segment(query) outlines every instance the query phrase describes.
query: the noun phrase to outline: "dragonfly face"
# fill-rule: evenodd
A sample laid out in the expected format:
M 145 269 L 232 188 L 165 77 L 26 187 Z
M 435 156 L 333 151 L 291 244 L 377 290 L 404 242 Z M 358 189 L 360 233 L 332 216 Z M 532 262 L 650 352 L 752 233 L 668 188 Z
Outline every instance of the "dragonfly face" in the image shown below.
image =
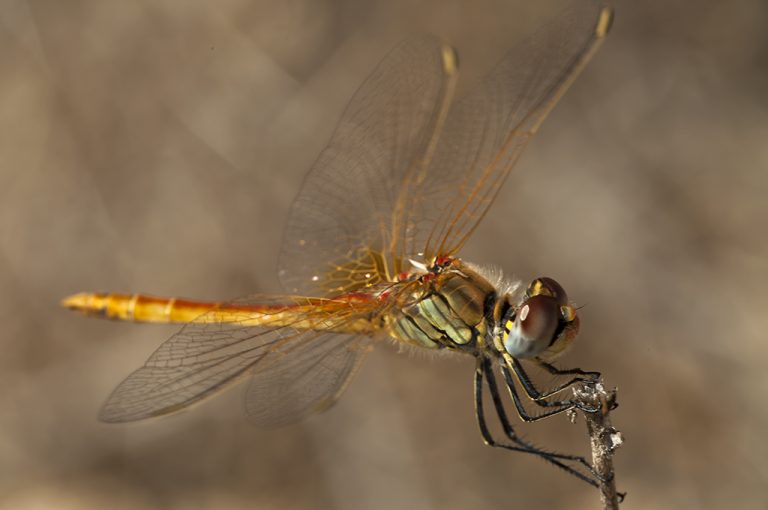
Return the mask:
M 596 486 L 595 481 L 566 463 L 588 464 L 582 458 L 543 451 L 520 439 L 511 428 L 496 386 L 495 372 L 501 372 L 519 415 L 529 422 L 574 408 L 574 401 L 547 399 L 574 383 L 594 374 L 575 369 L 562 371 L 546 363 L 564 351 L 578 332 L 579 320 L 562 287 L 549 277 L 534 280 L 523 295 L 507 296 L 510 285 L 478 273 L 456 256 L 491 206 L 527 143 L 599 46 L 610 26 L 612 10 L 599 0 L 570 0 L 568 7 L 506 54 L 489 75 L 463 98 L 453 101 L 459 64 L 454 50 L 430 35 L 406 40 L 391 51 L 354 94 L 329 142 L 308 173 L 288 217 L 278 272 L 286 295 L 257 295 L 224 304 L 134 295 L 81 293 L 63 300 L 66 307 L 118 320 L 186 323 L 183 329 L 160 346 L 144 365 L 127 377 L 110 396 L 99 417 L 108 422 L 132 421 L 168 414 L 191 406 L 246 378 L 246 412 L 255 423 L 272 426 L 288 423 L 328 408 L 342 393 L 372 344 L 385 336 L 424 348 L 446 348 L 476 356 L 475 402 L 480 430 L 487 444 L 537 455 Z M 517 359 L 527 358 L 554 374 L 578 376 L 545 394 L 537 391 Z M 498 443 L 489 434 L 483 411 L 483 380 L 487 383 L 509 444 Z M 515 377 L 533 404 L 548 409 L 534 418 L 526 415 L 515 388 Z
M 567 294 L 560 284 L 551 278 L 543 277 L 533 280 L 526 291 L 524 300 L 519 307 L 509 309 L 504 319 L 502 333 L 502 343 L 507 353 L 517 358 L 537 358 L 547 361 L 552 360 L 566 351 L 578 334 L 579 320 L 574 308 L 568 304 Z

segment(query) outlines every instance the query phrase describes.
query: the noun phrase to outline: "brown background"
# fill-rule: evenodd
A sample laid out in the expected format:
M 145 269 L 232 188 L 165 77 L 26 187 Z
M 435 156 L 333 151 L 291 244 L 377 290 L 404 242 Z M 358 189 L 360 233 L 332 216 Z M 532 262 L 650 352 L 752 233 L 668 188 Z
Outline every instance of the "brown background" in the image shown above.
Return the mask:
M 346 101 L 378 59 L 404 35 L 431 30 L 461 49 L 465 85 L 471 83 L 540 17 L 528 1 L 223 0 L 103 2 L 1 0 L 0 13 L 0 506 L 7 508 L 185 508 L 377 509 L 596 508 L 596 492 L 535 459 L 483 447 L 473 420 L 470 360 L 424 360 L 384 346 L 372 355 L 341 403 L 329 413 L 281 430 L 261 431 L 245 422 L 237 390 L 180 416 L 129 426 L 106 426 L 94 420 L 101 401 L 175 329 L 87 320 L 57 308 L 60 297 L 81 290 L 133 291 L 216 299 L 279 290 L 275 270 L 286 212 L 304 173 L 328 137 Z M 478 263 L 497 265 L 524 279 L 544 273 L 558 278 L 584 308 L 581 340 L 566 363 L 600 370 L 621 392 L 615 423 L 628 439 L 616 458 L 620 489 L 630 492 L 624 508 L 764 508 L 768 499 L 767 315 L 768 251 L 768 5 L 764 1 L 710 2 L 656 0 L 619 3 L 613 34 L 594 62 L 554 112 L 463 256 Z M 524 431 L 535 441 L 566 451 L 586 451 L 583 425 L 557 418 Z

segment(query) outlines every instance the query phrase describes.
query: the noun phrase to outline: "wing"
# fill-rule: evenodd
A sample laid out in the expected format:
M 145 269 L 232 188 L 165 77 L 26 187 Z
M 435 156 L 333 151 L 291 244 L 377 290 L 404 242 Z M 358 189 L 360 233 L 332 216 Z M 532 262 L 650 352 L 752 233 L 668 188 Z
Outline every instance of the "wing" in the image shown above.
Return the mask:
M 429 174 L 424 185 L 412 199 L 412 221 L 420 235 L 414 237 L 414 245 L 405 251 L 422 250 L 427 261 L 434 257 L 452 255 L 462 246 L 495 199 L 518 158 L 543 121 L 596 51 L 610 27 L 613 12 L 600 1 L 570 0 L 568 7 L 509 51 L 488 76 L 468 95 L 452 107 L 442 132 Z
M 455 53 L 432 38 L 409 39 L 394 49 L 379 65 L 352 98 L 330 142 L 308 174 L 293 207 L 284 238 L 280 276 L 288 290 L 331 295 L 390 279 L 400 271 L 407 259 L 423 259 L 428 262 L 439 255 L 451 255 L 461 247 L 494 200 L 523 148 L 552 108 L 596 50 L 610 23 L 611 11 L 599 1 L 571 0 L 570 7 L 512 49 L 486 78 L 468 96 L 451 106 L 457 71 Z
M 323 334 L 303 342 L 295 353 L 254 373 L 249 383 L 245 398 L 246 411 L 251 421 L 262 427 L 275 427 L 299 421 L 309 415 L 330 408 L 340 396 L 359 367 L 371 343 L 371 338 L 359 335 Z
M 254 382 L 248 394 L 248 409 L 258 422 L 284 423 L 321 409 L 337 397 L 361 360 L 369 341 L 361 326 L 374 311 L 375 301 L 345 303 L 344 307 L 319 305 L 308 310 L 304 308 L 290 320 L 286 320 L 286 307 L 275 306 L 274 320 L 248 311 L 248 306 L 257 305 L 262 308 L 265 297 L 235 302 L 245 310 L 237 317 L 228 312 L 229 321 L 220 323 L 215 309 L 185 327 L 159 347 L 143 366 L 127 377 L 113 392 L 102 409 L 100 419 L 109 422 L 133 421 L 167 414 L 186 408 L 215 394 L 246 376 L 253 375 Z M 276 402 L 282 398 L 293 398 L 292 402 Z M 276 383 L 286 384 L 283 388 L 269 386 Z M 297 378 L 289 384 L 286 379 L 290 376 Z M 256 402 L 257 397 L 265 400 L 263 404 Z M 291 306 L 285 299 L 279 301 Z
M 456 73 L 454 51 L 431 36 L 405 40 L 390 52 L 360 87 L 347 106 L 331 139 L 308 173 L 292 208 L 285 231 L 280 263 L 280 277 L 287 290 L 312 295 L 336 294 L 386 280 L 399 271 L 400 261 L 391 255 L 399 253 L 397 246 L 402 243 L 400 230 L 391 227 L 396 216 L 404 213 L 407 203 L 403 194 L 404 184 L 425 169 L 450 100 Z

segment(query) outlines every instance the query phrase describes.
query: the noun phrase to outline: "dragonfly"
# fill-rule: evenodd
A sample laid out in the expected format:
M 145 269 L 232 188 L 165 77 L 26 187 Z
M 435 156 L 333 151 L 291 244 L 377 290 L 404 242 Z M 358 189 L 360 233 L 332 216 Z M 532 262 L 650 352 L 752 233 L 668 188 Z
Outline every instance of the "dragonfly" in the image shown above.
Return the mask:
M 90 315 L 125 321 L 185 324 L 181 330 L 159 346 L 144 364 L 117 386 L 99 413 L 104 422 L 130 422 L 174 413 L 198 403 L 246 379 L 245 406 L 249 419 L 262 426 L 284 425 L 329 408 L 340 397 L 371 347 L 385 339 L 418 349 L 457 353 L 475 357 L 474 399 L 477 422 L 485 444 L 534 455 L 597 487 L 596 475 L 584 457 L 557 453 L 534 446 L 515 432 L 500 389 L 506 389 L 521 420 L 531 422 L 578 408 L 591 413 L 597 411 L 560 395 L 573 384 L 597 380 L 598 372 L 558 368 L 552 363 L 574 343 L 581 320 L 563 287 L 551 277 L 539 277 L 526 285 L 458 258 L 458 253 L 495 201 L 517 160 L 542 123 L 600 46 L 611 25 L 612 9 L 599 1 L 575 0 L 506 53 L 485 78 L 461 98 L 454 98 L 458 74 L 457 51 L 436 37 L 425 35 L 406 39 L 388 53 L 353 95 L 328 143 L 309 170 L 287 219 L 278 272 L 285 295 L 256 295 L 226 303 L 155 297 L 143 294 L 81 293 L 64 298 L 63 306 Z M 546 391 L 539 389 L 526 370 L 530 365 L 568 380 Z M 495 438 L 487 421 L 484 400 L 486 388 L 505 437 Z M 538 408 L 538 414 L 527 411 L 522 395 Z

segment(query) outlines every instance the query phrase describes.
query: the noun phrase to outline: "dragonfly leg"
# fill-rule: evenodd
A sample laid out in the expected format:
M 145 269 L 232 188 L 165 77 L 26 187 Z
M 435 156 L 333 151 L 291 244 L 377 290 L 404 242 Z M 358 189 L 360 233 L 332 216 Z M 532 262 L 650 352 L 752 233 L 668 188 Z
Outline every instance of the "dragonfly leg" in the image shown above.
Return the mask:
M 536 363 L 552 375 L 576 375 L 588 377 L 587 381 L 596 381 L 601 377 L 601 373 L 596 371 L 585 371 L 579 368 L 567 369 L 560 369 L 549 363 L 541 360 L 537 360 Z M 567 384 L 565 385 L 567 386 L 573 383 Z
M 476 416 L 479 428 L 484 441 L 487 445 L 513 451 L 517 451 L 535 455 L 593 486 L 598 488 L 598 483 L 592 478 L 571 466 L 566 462 L 574 462 L 582 465 L 594 476 L 598 478 L 589 462 L 580 456 L 561 454 L 550 452 L 540 449 L 521 439 L 514 430 L 509 420 L 501 399 L 490 362 L 487 358 L 478 357 L 474 381 Z M 483 401 L 483 380 L 487 377 L 489 389 L 495 409 L 505 435 L 513 444 L 501 443 L 494 439 L 486 423 Z
M 561 410 L 543 414 L 541 417 L 551 416 L 567 410 L 574 407 L 586 412 L 596 412 L 600 409 L 587 406 L 580 402 L 571 400 L 548 401 L 547 398 L 578 382 L 584 382 L 591 383 L 592 379 L 586 380 L 580 377 L 576 377 L 565 383 L 553 389 L 546 392 L 539 391 L 535 386 L 520 362 L 514 358 L 510 358 L 506 360 L 512 367 L 502 365 L 501 369 L 508 387 L 515 398 L 516 392 L 509 369 L 511 367 L 517 378 L 527 395 L 536 405 L 547 408 L 554 407 L 562 408 Z M 515 399 L 516 407 L 520 401 Z M 522 413 L 521 418 L 525 419 Z M 517 410 L 520 411 L 520 405 Z M 556 369 L 550 365 L 551 368 Z
M 516 388 L 514 379 L 507 367 L 502 366 L 501 369 L 505 383 L 516 408 L 519 418 L 525 422 L 535 422 L 551 416 L 563 413 L 577 406 L 576 401 L 558 401 L 534 400 L 534 403 L 542 407 L 551 408 L 541 414 L 533 415 L 528 413 L 524 406 Z

